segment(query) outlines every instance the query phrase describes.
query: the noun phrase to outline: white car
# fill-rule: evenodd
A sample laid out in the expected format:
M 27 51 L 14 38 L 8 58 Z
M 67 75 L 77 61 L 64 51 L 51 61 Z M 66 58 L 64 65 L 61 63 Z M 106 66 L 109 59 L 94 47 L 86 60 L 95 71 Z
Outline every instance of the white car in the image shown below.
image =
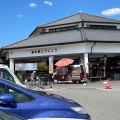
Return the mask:
M 26 86 L 22 84 L 14 73 L 7 65 L 1 64 L 0 65 L 0 78 L 5 79 L 9 81 L 13 82 L 24 87 L 26 87 Z

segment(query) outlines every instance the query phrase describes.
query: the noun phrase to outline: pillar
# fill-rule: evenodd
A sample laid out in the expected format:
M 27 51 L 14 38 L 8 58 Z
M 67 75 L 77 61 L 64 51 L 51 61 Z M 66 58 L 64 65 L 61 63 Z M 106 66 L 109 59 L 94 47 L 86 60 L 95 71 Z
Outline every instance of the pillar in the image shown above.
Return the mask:
M 88 66 L 89 60 L 88 53 L 84 53 L 84 63 L 86 71 L 86 76 L 88 81 L 89 79 L 89 64 Z
M 14 59 L 10 59 L 10 68 L 14 73 Z

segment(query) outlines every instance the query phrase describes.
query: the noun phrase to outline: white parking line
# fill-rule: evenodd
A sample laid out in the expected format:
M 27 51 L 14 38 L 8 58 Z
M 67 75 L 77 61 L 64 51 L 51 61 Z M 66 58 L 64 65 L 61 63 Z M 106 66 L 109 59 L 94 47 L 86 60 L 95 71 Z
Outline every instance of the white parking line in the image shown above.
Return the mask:
M 50 91 L 55 91 L 67 89 L 68 88 L 46 88 L 43 90 Z
M 120 91 L 120 89 L 114 89 L 116 88 L 112 89 L 114 88 L 108 89 L 103 88 L 89 87 L 80 87 L 72 88 L 74 87 L 68 88 L 59 88 L 55 87 L 57 88 L 51 88 L 39 89 L 40 90 L 47 91 L 56 91 L 68 89 L 94 89 L 106 91 Z M 32 89 L 34 90 L 38 90 L 37 88 Z
M 113 88 L 109 89 L 105 89 L 101 88 L 96 88 L 96 89 L 108 91 L 120 91 L 120 89 L 111 89 Z

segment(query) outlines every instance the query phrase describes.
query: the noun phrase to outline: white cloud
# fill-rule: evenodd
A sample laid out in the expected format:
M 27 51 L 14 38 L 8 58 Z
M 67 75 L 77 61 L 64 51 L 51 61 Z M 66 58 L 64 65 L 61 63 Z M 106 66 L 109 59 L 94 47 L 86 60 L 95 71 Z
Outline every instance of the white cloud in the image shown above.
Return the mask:
M 110 16 L 120 14 L 120 8 L 110 8 L 112 9 L 108 9 L 101 12 L 102 15 Z
M 44 1 L 44 3 L 50 6 L 52 6 L 53 3 L 48 1 Z
M 19 17 L 19 18 L 25 16 L 23 14 L 20 14 L 16 16 Z
M 30 3 L 29 6 L 30 7 L 37 7 L 38 5 L 34 3 Z

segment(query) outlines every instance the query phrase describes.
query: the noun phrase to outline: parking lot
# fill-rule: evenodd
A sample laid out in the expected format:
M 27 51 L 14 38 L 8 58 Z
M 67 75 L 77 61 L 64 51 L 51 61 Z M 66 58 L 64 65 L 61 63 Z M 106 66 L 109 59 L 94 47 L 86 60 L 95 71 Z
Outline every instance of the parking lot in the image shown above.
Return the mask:
M 92 118 L 92 120 L 120 120 L 120 116 L 119 112 L 120 106 L 120 81 L 116 80 L 112 80 L 114 81 L 110 81 L 110 85 L 111 89 L 105 89 L 106 85 L 106 84 L 102 83 L 105 81 L 100 81 L 90 82 L 86 84 L 86 86 L 83 85 L 85 84 L 53 84 L 53 86 L 54 87 L 50 88 L 47 86 L 45 87 L 47 88 L 43 90 L 45 91 L 50 92 L 61 95 L 70 99 L 74 100 L 80 104 L 84 106 L 86 112 L 90 114 Z M 44 89 L 37 88 L 37 87 L 34 89 L 38 90 L 42 90 Z

